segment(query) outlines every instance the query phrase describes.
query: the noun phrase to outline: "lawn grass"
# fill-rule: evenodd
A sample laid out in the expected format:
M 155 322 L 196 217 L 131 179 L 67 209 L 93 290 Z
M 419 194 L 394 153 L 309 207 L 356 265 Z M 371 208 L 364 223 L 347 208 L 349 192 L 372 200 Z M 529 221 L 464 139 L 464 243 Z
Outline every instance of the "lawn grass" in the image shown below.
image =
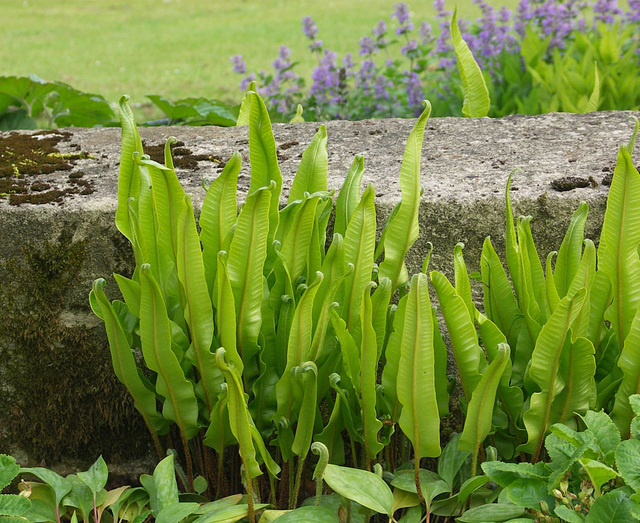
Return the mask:
M 319 37 L 333 50 L 341 54 L 358 51 L 358 39 L 369 32 L 380 18 L 389 19 L 394 2 L 389 0 L 69 0 L 0 0 L 3 26 L 0 36 L 0 75 L 25 75 L 34 73 L 45 79 L 65 81 L 82 90 L 102 94 L 110 101 L 116 101 L 122 93 L 130 94 L 134 103 L 146 102 L 145 94 L 160 94 L 170 98 L 204 96 L 238 102 L 240 77 L 232 72 L 229 57 L 237 53 L 244 55 L 249 71 L 269 67 L 281 45 L 288 45 L 292 51 L 292 59 L 301 62 L 297 72 L 308 75 L 314 65 L 314 59 L 306 48 L 308 41 L 301 32 L 301 17 L 313 16 L 319 28 Z M 430 1 L 409 2 L 417 28 L 422 19 L 432 20 L 434 12 Z M 458 5 L 462 16 L 476 16 L 478 11 L 469 0 L 459 0 Z M 508 7 L 514 7 L 516 0 L 509 0 Z M 452 9 L 453 1 L 446 3 Z

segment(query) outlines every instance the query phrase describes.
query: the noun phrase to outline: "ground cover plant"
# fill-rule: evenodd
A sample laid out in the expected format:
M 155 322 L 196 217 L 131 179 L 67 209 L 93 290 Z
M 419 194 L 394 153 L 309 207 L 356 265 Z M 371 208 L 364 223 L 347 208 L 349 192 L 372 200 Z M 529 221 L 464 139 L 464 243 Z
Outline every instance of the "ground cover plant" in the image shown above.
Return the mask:
M 245 89 L 249 81 L 255 80 L 275 119 L 288 120 L 298 104 L 303 104 L 306 120 L 345 119 L 350 120 L 377 117 L 410 117 L 420 113 L 420 103 L 425 97 L 436 101 L 434 116 L 460 115 L 463 104 L 465 76 L 459 73 L 455 63 L 460 63 L 456 42 L 465 41 L 482 71 L 492 99 L 491 107 L 473 116 L 502 116 L 508 114 L 537 114 L 556 111 L 585 112 L 589 110 L 636 109 L 640 104 L 640 58 L 638 51 L 640 28 L 640 6 L 631 1 L 624 11 L 614 2 L 566 2 L 522 0 L 513 11 L 504 6 L 498 10 L 482 0 L 473 1 L 481 8 L 481 15 L 476 21 L 462 20 L 451 24 L 452 11 L 445 10 L 444 1 L 434 0 L 437 30 L 426 20 L 417 27 L 407 4 L 397 3 L 390 20 L 380 20 L 371 33 L 360 39 L 360 49 L 340 56 L 323 43 L 321 28 L 310 16 L 302 20 L 303 32 L 309 40 L 309 50 L 317 59 L 318 64 L 310 76 L 296 73 L 299 61 L 286 46 L 281 47 L 277 58 L 272 62 L 273 70 L 262 69 L 259 74 L 246 67 L 241 55 L 232 56 L 233 70 L 242 76 L 241 88 Z M 595 90 L 600 90 L 600 100 L 589 107 L 590 99 Z
M 132 277 L 115 275 L 124 300 L 107 300 L 102 279 L 95 282 L 90 298 L 93 310 L 105 323 L 116 375 L 126 385 L 154 438 L 160 459 L 170 448 L 183 465 L 182 489 L 191 492 L 206 482 L 206 496 L 218 498 L 244 491 L 250 520 L 264 502 L 278 510 L 295 510 L 303 499 L 354 520 L 379 514 L 400 519 L 451 517 L 498 500 L 498 512 L 515 501 L 493 485 L 486 464 L 497 460 L 530 462 L 537 468 L 556 455 L 542 444 L 553 424 L 563 422 L 567 431 L 583 428 L 589 408 L 609 412 L 624 440 L 629 437 L 633 414 L 628 397 L 636 392 L 640 360 L 635 353 L 640 218 L 634 210 L 640 197 L 640 177 L 631 160 L 637 127 L 628 145 L 621 147 L 613 177 L 599 249 L 582 237 L 588 208 L 579 206 L 554 263 L 552 253 L 543 272 L 531 236 L 528 217 L 514 222 L 507 189 L 507 263 L 516 295 L 488 238 L 484 247 L 480 280 L 485 291 L 484 313 L 475 309 L 460 245 L 456 249 L 454 286 L 439 272 L 428 273 L 428 256 L 420 272 L 410 277 L 403 259 L 418 236 L 419 170 L 422 136 L 431 110 L 428 102 L 410 134 L 400 173 L 402 200 L 386 222 L 377 243 L 373 185 L 359 194 L 365 159 L 357 156 L 337 196 L 327 188 L 326 129 L 322 125 L 304 154 L 284 208 L 278 206 L 282 184 L 268 112 L 260 96 L 250 92 L 238 116 L 248 121 L 252 186 L 238 214 L 236 189 L 241 157 L 233 154 L 218 178 L 208 187 L 197 224 L 189 195 L 184 194 L 173 169 L 168 141 L 164 165 L 146 158 L 126 98 L 120 103 L 123 138 L 116 224 L 132 245 L 137 265 Z M 435 289 L 457 366 L 463 422 L 460 433 L 440 442 L 441 418 L 449 420 L 451 386 L 446 369 L 447 350 L 429 294 L 430 282 Z M 326 240 L 330 215 L 334 213 L 333 238 Z M 617 495 L 635 504 L 628 489 Z M 440 455 L 436 473 L 427 468 Z M 335 494 L 324 494 L 323 481 Z
M 632 0 L 623 11 L 615 2 L 563 2 L 522 0 L 514 12 L 504 7 L 497 11 L 483 0 L 474 0 L 482 14 L 475 22 L 464 19 L 445 9 L 443 1 L 435 0 L 434 7 L 437 29 L 425 20 L 417 30 L 407 3 L 396 4 L 390 21 L 380 20 L 371 34 L 361 38 L 359 52 L 345 53 L 342 59 L 319 39 L 319 27 L 310 16 L 303 19 L 303 32 L 316 67 L 307 77 L 296 72 L 305 65 L 294 60 L 289 47 L 281 46 L 272 71 L 249 72 L 241 55 L 232 56 L 233 70 L 243 76 L 241 84 L 243 92 L 253 81 L 266 101 L 272 120 L 286 122 L 297 116 L 306 120 L 349 119 L 418 116 L 423 98 L 437 99 L 434 116 L 503 116 L 509 114 L 539 114 L 556 111 L 587 112 L 598 110 L 631 110 L 640 107 L 640 7 Z M 102 97 L 83 93 L 59 82 L 51 83 L 32 77 L 0 77 L 0 129 L 47 127 L 70 125 L 91 127 L 116 124 L 112 111 Z M 206 96 L 172 98 L 156 94 L 146 94 L 151 104 L 136 110 L 146 115 L 148 125 L 235 125 L 239 109 L 234 94 L 225 97 L 230 103 Z M 484 84 L 482 104 L 468 105 L 468 73 L 471 67 L 476 85 Z

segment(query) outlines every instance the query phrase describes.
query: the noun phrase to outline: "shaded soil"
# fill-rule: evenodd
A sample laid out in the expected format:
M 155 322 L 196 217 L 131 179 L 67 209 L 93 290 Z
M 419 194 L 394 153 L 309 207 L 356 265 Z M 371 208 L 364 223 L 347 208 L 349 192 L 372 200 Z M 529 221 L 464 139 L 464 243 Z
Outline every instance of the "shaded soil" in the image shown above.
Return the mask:
M 77 144 L 68 143 L 68 147 L 79 152 L 63 153 L 56 147 L 62 142 L 70 142 L 72 134 L 65 131 L 53 130 L 51 131 L 41 131 L 29 134 L 15 132 L 0 137 L 0 197 L 8 197 L 10 204 L 18 206 L 25 203 L 36 204 L 61 203 L 66 195 L 77 194 L 87 195 L 93 193 L 93 188 L 90 182 L 82 179 L 83 175 L 81 171 L 72 172 L 78 160 L 90 158 L 88 154 L 80 151 Z M 47 176 L 57 173 L 55 177 Z

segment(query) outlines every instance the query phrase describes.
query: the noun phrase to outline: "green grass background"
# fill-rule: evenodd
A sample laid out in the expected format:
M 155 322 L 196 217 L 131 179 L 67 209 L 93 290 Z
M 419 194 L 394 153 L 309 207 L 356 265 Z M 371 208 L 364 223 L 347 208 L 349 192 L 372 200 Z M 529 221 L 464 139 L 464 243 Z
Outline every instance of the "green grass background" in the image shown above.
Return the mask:
M 301 32 L 302 16 L 312 16 L 319 27 L 319 37 L 328 47 L 342 55 L 349 51 L 357 53 L 359 37 L 366 35 L 381 18 L 388 20 L 395 2 L 387 0 L 74 0 L 0 0 L 0 11 L 3 21 L 0 33 L 0 75 L 25 75 L 33 73 L 47 80 L 62 80 L 82 90 L 102 94 L 113 103 L 122 93 L 130 94 L 134 103 L 145 103 L 145 94 L 160 94 L 167 97 L 204 96 L 238 102 L 240 97 L 239 84 L 241 77 L 232 72 L 229 57 L 238 52 L 245 57 L 249 71 L 270 67 L 281 45 L 288 45 L 292 51 L 292 59 L 300 62 L 298 72 L 308 77 L 314 65 L 314 58 L 307 50 L 308 41 Z M 422 20 L 433 20 L 434 12 L 431 0 L 409 2 L 416 29 Z M 461 17 L 477 16 L 479 10 L 468 0 L 458 0 Z M 512 8 L 518 3 L 514 0 L 508 0 L 505 5 Z M 447 1 L 447 7 L 453 9 L 454 1 Z

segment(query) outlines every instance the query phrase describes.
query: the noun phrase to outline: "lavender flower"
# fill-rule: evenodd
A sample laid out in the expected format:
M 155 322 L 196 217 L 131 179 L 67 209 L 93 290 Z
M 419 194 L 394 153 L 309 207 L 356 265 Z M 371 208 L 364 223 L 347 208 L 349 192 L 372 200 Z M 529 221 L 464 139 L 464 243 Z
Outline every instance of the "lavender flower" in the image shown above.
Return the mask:
M 386 34 L 387 30 L 386 22 L 384 20 L 380 20 L 377 26 L 373 28 L 373 33 L 376 38 L 380 38 L 382 37 Z
M 628 11 L 626 15 L 627 21 L 632 24 L 640 22 L 640 0 L 628 0 Z
M 250 82 L 255 81 L 256 77 L 255 73 L 251 73 L 241 81 L 241 90 L 246 91 L 250 83 Z
M 422 40 L 423 44 L 429 43 L 433 40 L 432 29 L 431 25 L 427 21 L 423 21 L 419 28 L 419 34 Z
M 410 18 L 410 14 L 408 5 L 404 3 L 399 3 L 394 5 L 395 10 L 391 17 L 396 19 L 400 25 L 404 25 L 409 22 Z
M 416 112 L 419 113 L 421 108 L 421 103 L 424 97 L 419 76 L 414 72 L 409 73 L 405 70 L 405 80 L 409 106 Z
M 354 66 L 353 57 L 352 53 L 347 53 L 344 58 L 342 63 L 343 67 L 347 70 L 353 69 Z
M 609 24 L 613 24 L 615 21 L 615 16 L 621 15 L 622 11 L 617 4 L 617 0 L 595 0 L 593 7 L 594 14 L 596 20 Z
M 241 74 L 245 74 L 246 72 L 246 68 L 242 55 L 238 54 L 231 57 L 230 56 L 230 61 L 233 65 L 233 71 L 236 73 Z
M 377 47 L 375 42 L 370 36 L 366 36 L 360 39 L 360 50 L 359 54 L 362 56 L 367 56 L 373 54 Z
M 418 47 L 418 43 L 415 39 L 411 39 L 407 44 L 402 47 L 401 52 L 402 54 L 407 55 L 411 53 L 416 51 Z
M 307 16 L 302 19 L 303 32 L 308 39 L 314 40 L 317 34 L 318 29 L 315 23 L 312 18 Z
M 317 52 L 321 51 L 323 45 L 323 41 L 321 40 L 315 40 L 310 44 L 309 43 L 308 48 L 313 52 Z

